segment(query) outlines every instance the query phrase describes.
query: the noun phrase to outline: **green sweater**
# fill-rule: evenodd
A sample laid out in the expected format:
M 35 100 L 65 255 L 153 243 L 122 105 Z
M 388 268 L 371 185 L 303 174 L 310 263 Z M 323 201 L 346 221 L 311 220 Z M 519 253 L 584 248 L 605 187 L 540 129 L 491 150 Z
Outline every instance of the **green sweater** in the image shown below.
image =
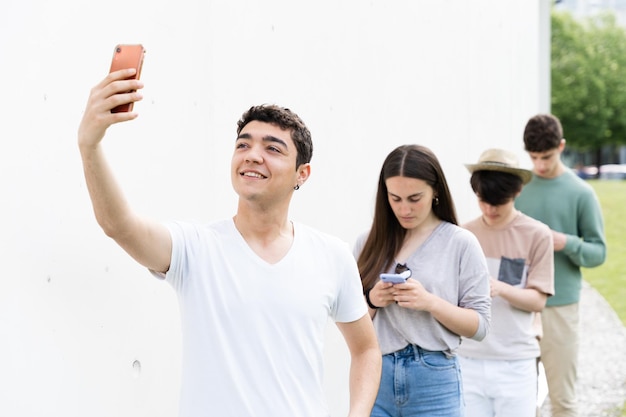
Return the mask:
M 531 182 L 524 186 L 522 192 L 515 202 L 516 209 L 546 224 L 553 230 L 567 235 L 567 242 L 564 249 L 554 253 L 555 273 L 555 295 L 547 299 L 547 306 L 555 306 L 571 304 L 579 302 L 582 279 L 581 267 L 592 268 L 600 265 L 606 260 L 606 246 L 602 213 L 597 197 L 592 187 L 567 168 L 562 175 L 552 179 L 546 179 L 533 175 Z

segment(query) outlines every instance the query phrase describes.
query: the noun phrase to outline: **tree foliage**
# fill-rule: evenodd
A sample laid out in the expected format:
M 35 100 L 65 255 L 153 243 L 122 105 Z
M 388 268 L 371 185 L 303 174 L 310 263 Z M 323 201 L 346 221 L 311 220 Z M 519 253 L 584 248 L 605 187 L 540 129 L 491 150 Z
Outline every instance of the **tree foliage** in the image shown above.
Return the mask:
M 552 11 L 552 51 L 551 72 L 552 94 L 552 112 L 561 119 L 569 147 L 580 150 L 596 150 L 605 145 L 626 144 L 626 30 L 618 25 L 612 13 L 601 14 L 578 21 L 568 12 Z

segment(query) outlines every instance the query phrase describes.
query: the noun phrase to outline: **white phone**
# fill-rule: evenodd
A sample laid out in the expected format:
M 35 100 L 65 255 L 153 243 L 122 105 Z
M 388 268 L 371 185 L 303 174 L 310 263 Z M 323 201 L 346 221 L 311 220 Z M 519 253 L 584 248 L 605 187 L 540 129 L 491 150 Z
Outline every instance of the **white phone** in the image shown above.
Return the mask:
M 384 273 L 380 274 L 380 279 L 384 282 L 390 282 L 394 284 L 405 283 L 407 279 L 411 276 L 411 270 L 407 270 L 399 274 L 392 274 Z

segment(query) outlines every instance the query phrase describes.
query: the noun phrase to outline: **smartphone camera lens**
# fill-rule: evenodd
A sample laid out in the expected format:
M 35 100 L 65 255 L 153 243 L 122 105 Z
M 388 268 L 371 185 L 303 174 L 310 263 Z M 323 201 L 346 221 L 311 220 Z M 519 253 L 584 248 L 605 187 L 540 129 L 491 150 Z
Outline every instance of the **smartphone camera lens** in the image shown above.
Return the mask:
M 120 48 L 122 47 L 117 47 L 116 49 L 116 53 L 120 53 L 122 49 Z

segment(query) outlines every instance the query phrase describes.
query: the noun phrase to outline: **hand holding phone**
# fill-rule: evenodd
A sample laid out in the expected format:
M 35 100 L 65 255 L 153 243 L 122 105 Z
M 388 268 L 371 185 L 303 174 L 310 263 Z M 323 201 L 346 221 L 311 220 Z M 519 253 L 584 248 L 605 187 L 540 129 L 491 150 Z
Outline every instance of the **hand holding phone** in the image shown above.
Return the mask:
M 399 274 L 390 274 L 384 273 L 380 274 L 380 279 L 384 282 L 389 282 L 395 284 L 405 283 L 407 279 L 411 276 L 411 270 L 407 270 Z
M 120 44 L 115 47 L 109 73 L 123 69 L 134 68 L 136 71 L 134 76 L 127 78 L 130 79 L 139 79 L 140 77 L 145 51 L 145 50 L 141 44 L 132 44 L 122 45 Z M 126 112 L 132 111 L 134 102 L 130 102 L 111 109 L 111 113 Z

